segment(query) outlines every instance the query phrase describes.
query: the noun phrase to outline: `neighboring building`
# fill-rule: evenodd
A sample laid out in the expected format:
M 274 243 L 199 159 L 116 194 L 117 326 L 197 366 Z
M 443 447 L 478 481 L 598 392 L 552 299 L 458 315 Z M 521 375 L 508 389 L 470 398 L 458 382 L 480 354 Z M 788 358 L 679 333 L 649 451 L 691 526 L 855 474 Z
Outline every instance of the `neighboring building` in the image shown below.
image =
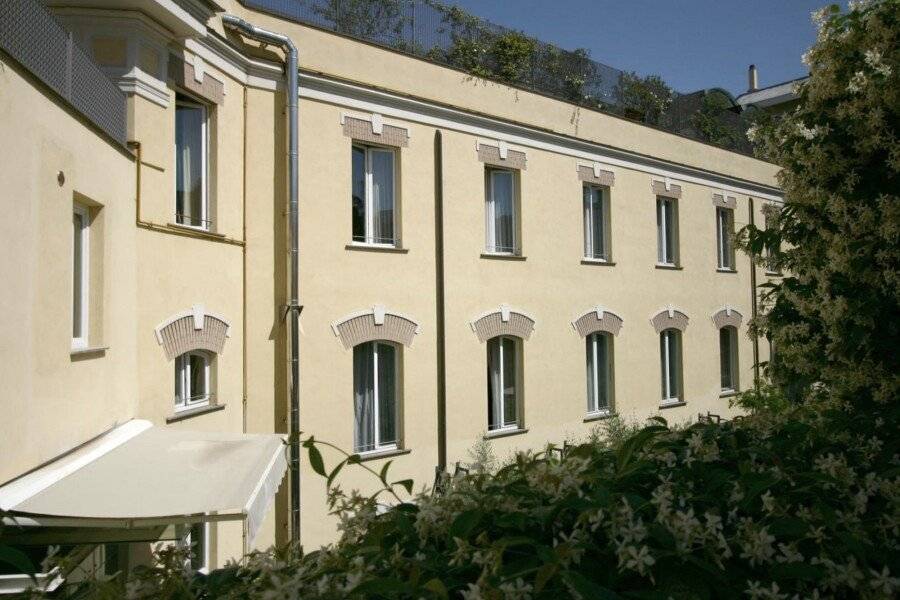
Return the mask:
M 730 234 L 782 201 L 773 164 L 528 91 L 486 81 L 418 58 L 251 9 L 265 1 L 191 0 L 56 0 L 47 3 L 74 43 L 41 19 L 34 0 L 13 0 L 0 10 L 0 128 L 4 133 L 0 178 L 9 214 L 3 230 L 2 312 L 0 482 L 0 504 L 33 527 L 2 530 L 15 544 L 105 542 L 81 545 L 94 561 L 131 565 L 146 560 L 148 539 L 203 540 L 197 566 L 216 567 L 247 550 L 297 538 L 310 548 L 336 538 L 335 519 L 327 515 L 325 483 L 302 457 L 298 474 L 278 488 L 284 452 L 271 452 L 292 426 L 361 456 L 375 469 L 391 460 L 395 479 L 414 478 L 418 490 L 435 481 L 435 470 L 465 460 L 475 441 L 489 439 L 497 455 L 583 437 L 612 413 L 635 421 L 658 413 L 673 422 L 694 420 L 699 413 L 732 414 L 728 397 L 753 385 L 760 345 L 746 333 L 764 271 L 734 250 Z M 291 272 L 290 148 L 283 52 L 224 26 L 225 13 L 290 38 L 299 53 L 299 242 L 296 273 Z M 300 310 L 299 386 L 292 389 L 290 321 Z M 350 466 L 335 481 L 344 489 L 373 490 L 373 480 Z M 291 277 L 299 277 L 299 304 L 291 309 Z M 275 495 L 274 508 L 264 519 L 265 500 Z M 323 450 L 327 466 L 341 457 Z
M 735 100 L 742 110 L 757 109 L 774 114 L 779 114 L 792 109 L 798 104 L 799 100 L 795 87 L 806 80 L 808 76 L 776 84 L 762 88 L 758 88 L 758 72 L 755 65 L 750 65 L 748 69 L 748 91 L 738 96 Z

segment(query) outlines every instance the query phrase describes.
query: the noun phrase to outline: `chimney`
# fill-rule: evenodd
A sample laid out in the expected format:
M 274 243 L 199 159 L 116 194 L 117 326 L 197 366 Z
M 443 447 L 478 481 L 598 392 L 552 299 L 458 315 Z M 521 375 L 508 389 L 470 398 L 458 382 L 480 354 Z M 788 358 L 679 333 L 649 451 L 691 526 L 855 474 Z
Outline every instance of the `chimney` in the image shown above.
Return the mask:
M 752 92 L 758 90 L 758 78 L 757 69 L 755 65 L 750 65 L 748 69 L 748 92 Z

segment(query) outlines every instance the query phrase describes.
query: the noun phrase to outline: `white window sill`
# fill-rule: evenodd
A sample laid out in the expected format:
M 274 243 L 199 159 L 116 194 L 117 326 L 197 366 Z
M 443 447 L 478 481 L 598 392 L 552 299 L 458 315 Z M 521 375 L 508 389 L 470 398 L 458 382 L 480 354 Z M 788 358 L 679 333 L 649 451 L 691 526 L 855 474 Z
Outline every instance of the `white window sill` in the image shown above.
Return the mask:
M 408 249 L 392 244 L 381 244 L 358 242 L 352 242 L 344 246 L 346 250 L 383 252 L 396 253 L 408 253 Z
M 678 407 L 682 406 L 686 406 L 686 402 L 682 400 L 678 399 L 671 399 L 662 401 L 659 405 L 659 409 L 664 409 Z
M 189 407 L 181 407 L 177 408 L 172 416 L 166 418 L 166 423 L 171 423 L 214 412 L 226 409 L 226 404 L 212 404 L 206 403 L 201 405 L 193 405 Z
M 485 251 L 480 254 L 480 258 L 488 259 L 511 260 L 515 260 L 522 261 L 526 260 L 526 257 L 518 253 L 496 252 Z
M 659 262 L 655 264 L 655 268 L 659 269 L 668 270 L 681 270 L 684 268 L 679 265 L 674 263 L 659 263 Z
M 490 430 L 484 434 L 484 439 L 491 439 L 523 434 L 528 432 L 528 428 L 521 428 L 517 426 L 510 426 L 506 427 Z
M 615 266 L 616 263 L 603 258 L 583 257 L 581 260 L 581 264 L 586 264 L 604 266 Z
M 731 389 L 724 389 L 720 391 L 719 397 L 722 398 L 732 397 L 737 395 L 740 393 L 739 390 Z
M 612 417 L 615 413 L 608 409 L 588 412 L 582 422 L 589 422 L 606 419 Z
M 73 358 L 82 358 L 96 355 L 97 356 L 105 355 L 105 352 L 110 348 L 107 346 L 102 346 L 72 345 L 70 352 L 70 356 Z
M 357 452 L 356 455 L 359 456 L 361 462 L 409 454 L 412 450 L 405 448 L 394 447 L 385 447 L 367 451 Z
M 721 267 L 717 267 L 716 271 L 720 273 L 737 273 L 736 269 L 730 268 Z

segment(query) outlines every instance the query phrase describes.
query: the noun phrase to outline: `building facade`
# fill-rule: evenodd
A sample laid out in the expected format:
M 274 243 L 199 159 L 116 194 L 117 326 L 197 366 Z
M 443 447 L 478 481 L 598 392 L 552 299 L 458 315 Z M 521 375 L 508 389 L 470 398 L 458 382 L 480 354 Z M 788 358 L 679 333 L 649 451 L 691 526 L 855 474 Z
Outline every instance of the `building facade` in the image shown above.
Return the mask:
M 610 414 L 637 421 L 658 413 L 671 422 L 691 421 L 700 413 L 731 414 L 728 396 L 752 386 L 767 349 L 746 334 L 759 285 L 767 275 L 733 247 L 731 234 L 782 201 L 772 164 L 542 95 L 479 79 L 408 55 L 251 9 L 236 0 L 63 1 L 46 3 L 87 57 L 120 89 L 126 101 L 126 134 L 120 141 L 99 129 L 4 48 L 0 116 L 5 140 L 0 178 L 13 218 L 4 222 L 3 342 L 0 346 L 3 414 L 0 482 L 15 479 L 129 419 L 143 419 L 164 430 L 218 432 L 239 435 L 287 433 L 291 426 L 291 348 L 286 308 L 290 296 L 289 163 L 285 55 L 223 24 L 225 13 L 291 39 L 299 55 L 299 371 L 295 423 L 305 435 L 330 442 L 379 468 L 390 459 L 396 479 L 413 478 L 417 490 L 432 486 L 437 468 L 468 461 L 472 445 L 487 438 L 498 456 L 585 437 Z M 207 527 L 210 568 L 251 548 L 285 543 L 293 537 L 309 548 L 336 538 L 336 521 L 327 514 L 325 483 L 303 458 L 281 487 L 251 543 L 236 522 L 212 522 Z M 372 490 L 375 484 L 360 469 L 346 468 L 336 482 L 344 489 Z M 342 456 L 323 449 L 327 466 Z M 288 493 L 298 481 L 299 503 Z

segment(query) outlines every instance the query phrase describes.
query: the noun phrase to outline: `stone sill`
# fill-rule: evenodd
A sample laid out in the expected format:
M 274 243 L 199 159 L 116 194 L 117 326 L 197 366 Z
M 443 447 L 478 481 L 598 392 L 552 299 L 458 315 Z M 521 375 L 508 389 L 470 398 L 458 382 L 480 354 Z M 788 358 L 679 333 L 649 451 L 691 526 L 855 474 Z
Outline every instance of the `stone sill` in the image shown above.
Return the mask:
M 608 419 L 616 416 L 616 412 L 607 410 L 608 411 L 600 411 L 588 413 L 582 421 L 586 423 Z
M 103 357 L 109 348 L 108 346 L 92 346 L 88 347 L 73 347 L 70 351 L 70 356 L 71 360 L 81 360 L 96 357 Z
M 490 253 L 492 252 L 482 252 L 479 257 L 485 259 L 500 260 L 523 261 L 527 260 L 525 256 L 518 254 Z
M 528 428 L 509 428 L 507 429 L 499 429 L 487 431 L 484 435 L 484 439 L 492 439 L 524 434 L 528 432 Z
M 665 270 L 683 270 L 682 266 L 676 264 L 672 264 L 656 263 L 655 266 L 656 269 Z
M 210 237 L 220 239 L 227 237 L 224 233 L 218 233 L 207 229 L 176 223 L 170 222 L 166 224 L 170 228 L 185 232 L 189 232 L 195 234 L 199 237 Z
M 401 254 L 405 254 L 409 252 L 408 248 L 393 246 L 357 243 L 352 243 L 345 245 L 345 249 L 351 251 L 376 252 L 380 252 Z
M 684 401 L 677 401 L 679 402 L 664 403 L 659 405 L 658 409 L 660 410 L 679 407 L 685 406 L 688 404 Z
M 171 423 L 202 415 L 224 410 L 226 406 L 225 404 L 213 404 L 215 405 L 210 405 L 187 409 L 177 412 L 173 415 L 166 418 L 166 423 Z
M 608 266 L 614 266 L 617 264 L 614 262 L 600 259 L 584 258 L 581 260 L 581 264 L 585 265 Z
M 409 454 L 411 453 L 411 449 L 401 448 L 395 448 L 393 449 L 375 450 L 366 452 L 356 453 L 359 457 L 361 462 L 386 458 Z
M 727 273 L 736 274 L 738 270 L 734 269 L 722 268 L 718 268 L 717 267 L 716 272 L 721 273 Z

